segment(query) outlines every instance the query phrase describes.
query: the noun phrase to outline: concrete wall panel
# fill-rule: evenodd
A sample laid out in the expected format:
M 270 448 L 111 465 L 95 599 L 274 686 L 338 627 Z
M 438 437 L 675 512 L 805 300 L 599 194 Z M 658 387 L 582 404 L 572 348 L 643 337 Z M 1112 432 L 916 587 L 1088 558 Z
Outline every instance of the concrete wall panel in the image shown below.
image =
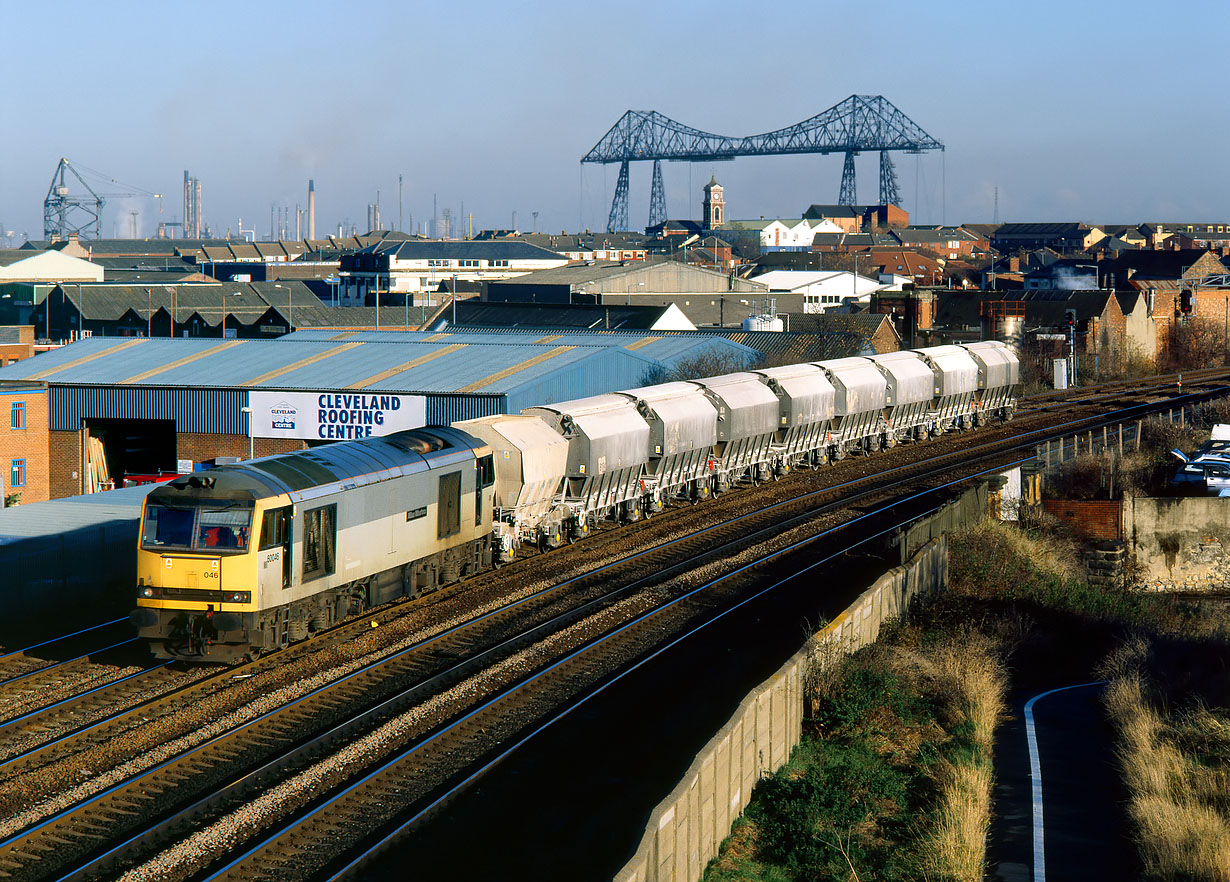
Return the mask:
M 1141 588 L 1159 591 L 1175 591 L 1226 590 L 1230 585 L 1230 499 L 1214 497 L 1136 497 L 1126 500 L 1123 510 L 1125 538 L 1139 570 Z

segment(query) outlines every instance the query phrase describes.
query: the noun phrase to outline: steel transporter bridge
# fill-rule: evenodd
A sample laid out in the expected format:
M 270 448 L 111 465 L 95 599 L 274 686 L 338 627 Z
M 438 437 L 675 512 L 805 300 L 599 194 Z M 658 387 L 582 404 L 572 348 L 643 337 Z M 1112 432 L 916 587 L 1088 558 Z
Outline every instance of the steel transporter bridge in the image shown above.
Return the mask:
M 882 96 L 853 95 L 842 102 L 800 123 L 778 130 L 746 137 L 720 136 L 688 127 L 654 111 L 627 111 L 582 159 L 582 163 L 620 164 L 620 171 L 607 226 L 609 232 L 629 230 L 629 164 L 634 161 L 654 161 L 649 217 L 650 227 L 667 219 L 661 161 L 729 161 L 741 156 L 845 153 L 845 157 L 838 203 L 849 206 L 857 203 L 854 159 L 861 151 L 880 151 L 879 204 L 900 204 L 900 193 L 890 151 L 913 153 L 941 150 L 945 147 Z

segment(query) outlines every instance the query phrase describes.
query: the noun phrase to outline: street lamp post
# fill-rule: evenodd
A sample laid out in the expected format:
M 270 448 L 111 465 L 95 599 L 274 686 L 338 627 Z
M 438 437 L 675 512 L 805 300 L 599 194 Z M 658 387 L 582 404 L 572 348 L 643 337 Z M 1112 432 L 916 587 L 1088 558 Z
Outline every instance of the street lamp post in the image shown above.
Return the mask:
M 241 412 L 247 414 L 247 427 L 249 436 L 250 446 L 249 459 L 254 459 L 254 440 L 252 418 L 252 408 L 248 406 L 241 407 Z

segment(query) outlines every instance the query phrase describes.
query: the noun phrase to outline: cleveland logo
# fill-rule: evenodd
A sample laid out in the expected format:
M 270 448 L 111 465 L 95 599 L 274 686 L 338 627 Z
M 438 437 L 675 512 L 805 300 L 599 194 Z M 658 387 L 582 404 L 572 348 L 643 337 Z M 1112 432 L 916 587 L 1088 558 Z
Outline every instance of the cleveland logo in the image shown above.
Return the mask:
M 294 430 L 296 426 L 297 409 L 284 401 L 271 408 L 271 427 L 276 430 Z

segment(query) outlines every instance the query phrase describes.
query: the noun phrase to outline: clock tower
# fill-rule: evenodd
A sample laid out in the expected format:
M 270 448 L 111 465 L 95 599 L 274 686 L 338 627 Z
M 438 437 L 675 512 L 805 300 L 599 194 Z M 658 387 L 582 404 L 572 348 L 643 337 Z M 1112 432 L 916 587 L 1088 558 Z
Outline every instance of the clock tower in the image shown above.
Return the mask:
M 702 227 L 710 230 L 720 228 L 724 223 L 725 206 L 722 186 L 717 182 L 715 177 L 711 176 L 711 180 L 703 189 L 704 195 L 702 205 Z

